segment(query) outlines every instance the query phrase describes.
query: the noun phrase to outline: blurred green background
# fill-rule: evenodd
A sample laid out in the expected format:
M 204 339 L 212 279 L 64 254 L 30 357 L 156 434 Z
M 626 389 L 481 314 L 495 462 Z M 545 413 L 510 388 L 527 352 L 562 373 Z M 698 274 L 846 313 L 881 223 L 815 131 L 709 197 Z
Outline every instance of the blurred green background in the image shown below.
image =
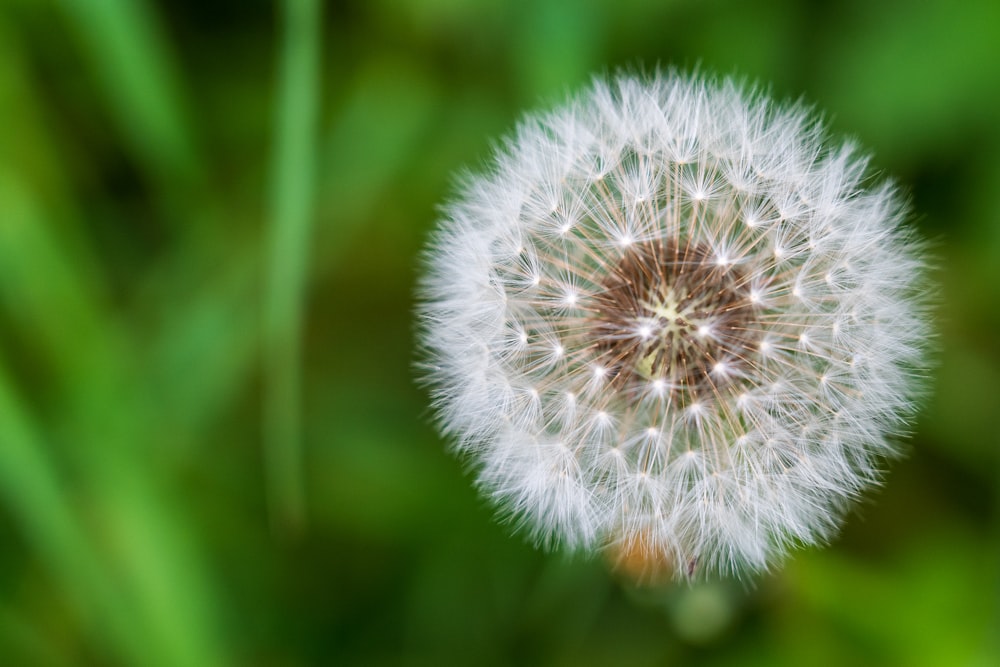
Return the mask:
M 8 665 L 977 665 L 1000 665 L 1000 122 L 1000 4 L 994 1 L 735 2 L 383 0 L 340 2 L 233 0 L 0 0 L 0 664 Z M 781 570 L 751 581 L 640 589 L 608 571 L 603 561 L 539 553 L 497 521 L 430 424 L 425 393 L 413 384 L 413 287 L 423 243 L 459 169 L 479 167 L 525 109 L 549 107 L 602 71 L 661 64 L 741 76 L 823 109 L 835 135 L 856 137 L 912 195 L 915 225 L 934 243 L 940 285 L 938 367 L 906 455 L 854 512 L 831 547 L 797 552 Z

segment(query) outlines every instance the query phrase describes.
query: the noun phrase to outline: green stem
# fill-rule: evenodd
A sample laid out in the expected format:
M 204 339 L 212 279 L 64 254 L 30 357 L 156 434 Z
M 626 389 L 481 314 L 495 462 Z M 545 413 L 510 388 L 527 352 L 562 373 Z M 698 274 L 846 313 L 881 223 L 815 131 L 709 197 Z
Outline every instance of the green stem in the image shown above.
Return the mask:
M 312 220 L 319 76 L 320 8 L 317 0 L 285 0 L 279 3 L 284 24 L 282 42 L 276 131 L 274 139 L 274 165 L 267 283 L 265 289 L 264 336 L 265 374 L 263 439 L 269 509 L 275 525 L 285 530 L 297 531 L 305 519 L 300 397 L 302 308 L 307 272 L 307 252 Z

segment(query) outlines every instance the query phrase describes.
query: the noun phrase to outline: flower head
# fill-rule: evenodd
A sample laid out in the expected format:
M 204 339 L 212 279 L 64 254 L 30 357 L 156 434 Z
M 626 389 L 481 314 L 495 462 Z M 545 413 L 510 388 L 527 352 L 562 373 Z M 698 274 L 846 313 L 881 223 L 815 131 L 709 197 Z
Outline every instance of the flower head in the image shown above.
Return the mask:
M 435 405 L 443 429 L 474 465 L 481 489 L 543 544 L 644 553 L 668 561 L 680 577 L 710 570 L 763 570 L 794 545 L 822 541 L 834 530 L 848 501 L 877 479 L 880 461 L 893 451 L 889 439 L 909 415 L 927 330 L 918 288 L 923 269 L 919 246 L 900 226 L 906 210 L 891 183 L 865 187 L 866 161 L 849 146 L 828 147 L 823 130 L 802 108 L 781 106 L 736 85 L 669 73 L 646 79 L 622 75 L 595 84 L 559 110 L 523 121 L 485 174 L 466 179 L 430 247 L 420 317 Z

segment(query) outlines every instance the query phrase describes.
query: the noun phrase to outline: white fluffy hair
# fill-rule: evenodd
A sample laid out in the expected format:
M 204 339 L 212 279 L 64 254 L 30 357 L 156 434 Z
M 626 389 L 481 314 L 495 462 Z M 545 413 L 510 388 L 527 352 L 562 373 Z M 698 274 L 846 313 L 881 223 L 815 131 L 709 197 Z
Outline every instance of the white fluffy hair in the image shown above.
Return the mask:
M 464 178 L 429 246 L 419 312 L 425 371 L 441 428 L 476 471 L 480 489 L 542 545 L 633 553 L 666 563 L 680 579 L 709 571 L 740 573 L 767 569 L 795 545 L 820 542 L 831 536 L 850 501 L 878 479 L 880 463 L 894 451 L 891 440 L 912 413 L 928 335 L 922 246 L 902 226 L 907 209 L 893 184 L 866 182 L 867 160 L 850 145 L 829 147 L 823 126 L 803 107 L 775 104 L 753 88 L 670 71 L 644 77 L 623 74 L 599 80 L 558 110 L 526 118 L 496 154 L 487 173 Z

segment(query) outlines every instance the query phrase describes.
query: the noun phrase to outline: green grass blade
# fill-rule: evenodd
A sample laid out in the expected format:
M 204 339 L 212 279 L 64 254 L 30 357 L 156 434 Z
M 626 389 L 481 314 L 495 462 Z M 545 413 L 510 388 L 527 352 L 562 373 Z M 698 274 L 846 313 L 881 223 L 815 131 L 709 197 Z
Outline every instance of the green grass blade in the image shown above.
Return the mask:
M 139 0 L 94 0 L 87 2 L 64 0 L 60 3 L 76 30 L 86 58 L 103 90 L 106 101 L 128 143 L 147 167 L 165 183 L 194 181 L 198 166 L 191 130 L 184 108 L 182 90 L 174 61 L 167 44 L 158 14 L 146 2 Z
M 57 582 L 67 594 L 84 624 L 110 641 L 108 647 L 131 659 L 139 658 L 143 651 L 138 635 L 132 632 L 128 615 L 117 592 L 108 586 L 109 580 L 73 509 L 74 504 L 63 490 L 63 484 L 45 450 L 34 422 L 24 409 L 4 369 L 0 365 L 0 498 L 24 530 L 29 542 L 54 574 Z
M 316 0 L 287 0 L 280 3 L 283 25 L 276 132 L 274 147 L 273 199 L 270 218 L 269 263 L 265 300 L 265 337 L 264 456 L 270 509 L 276 526 L 293 531 L 305 520 L 300 397 L 302 306 L 307 273 L 307 250 L 313 213 L 313 205 L 319 75 L 320 7 Z

